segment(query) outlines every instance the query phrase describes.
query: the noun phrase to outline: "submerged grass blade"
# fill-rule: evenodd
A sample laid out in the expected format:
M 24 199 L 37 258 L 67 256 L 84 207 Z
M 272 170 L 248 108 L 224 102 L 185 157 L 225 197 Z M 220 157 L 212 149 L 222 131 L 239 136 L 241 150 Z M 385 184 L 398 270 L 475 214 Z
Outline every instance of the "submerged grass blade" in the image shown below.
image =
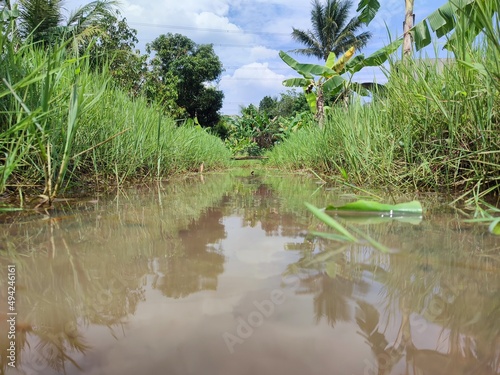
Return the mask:
M 339 241 L 357 243 L 361 242 L 348 231 L 350 230 L 355 232 L 359 236 L 365 240 L 376 249 L 384 253 L 391 252 L 388 248 L 378 242 L 362 231 L 357 228 L 353 226 L 349 226 L 349 230 L 344 227 L 334 219 L 323 211 L 312 205 L 308 203 L 305 203 L 306 207 L 319 219 L 333 229 L 340 233 L 340 235 L 335 234 L 312 232 L 311 234 L 325 238 Z
M 306 202 L 305 205 L 313 214 L 315 216 L 323 222 L 340 233 L 347 241 L 353 242 L 357 242 L 357 239 L 348 232 L 343 226 L 330 216 L 323 211 L 312 205 Z

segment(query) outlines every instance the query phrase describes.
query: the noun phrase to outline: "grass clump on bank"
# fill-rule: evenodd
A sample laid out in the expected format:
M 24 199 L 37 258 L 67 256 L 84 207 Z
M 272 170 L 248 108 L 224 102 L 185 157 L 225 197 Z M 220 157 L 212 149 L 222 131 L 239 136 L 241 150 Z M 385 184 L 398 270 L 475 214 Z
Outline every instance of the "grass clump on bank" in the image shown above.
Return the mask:
M 206 169 L 228 165 L 230 156 L 221 140 L 197 127 L 178 127 L 157 108 L 141 98 L 131 99 L 123 92 L 113 87 L 106 69 L 99 73 L 91 69 L 86 54 L 80 55 L 67 43 L 55 44 L 44 48 L 32 43 L 16 43 L 11 35 L 4 33 L 0 35 L 0 149 L 0 193 L 8 189 L 29 187 L 43 192 L 50 200 L 71 182 L 117 179 L 116 183 L 131 179 L 151 177 L 164 177 L 179 172 L 196 171 L 203 162 Z
M 75 160 L 79 167 L 98 178 L 116 178 L 121 181 L 130 178 L 163 177 L 177 173 L 198 171 L 201 163 L 207 170 L 229 166 L 230 153 L 219 138 L 208 133 L 199 126 L 176 126 L 173 119 L 162 114 L 161 110 L 150 106 L 144 98 L 138 98 L 132 101 L 123 91 L 110 89 L 103 96 L 92 111 L 87 115 L 75 142 L 75 149 L 77 153 L 84 151 L 90 144 L 106 143 L 80 156 Z M 119 136 L 111 138 L 123 131 Z
M 290 169 L 310 168 L 328 174 L 335 174 L 352 183 L 383 186 L 412 187 L 419 189 L 463 192 L 480 191 L 484 193 L 500 189 L 500 71 L 498 65 L 500 50 L 484 40 L 482 44 L 466 47 L 455 53 L 454 58 L 445 60 L 423 59 L 392 62 L 385 91 L 373 96 L 372 103 L 364 104 L 354 100 L 348 108 L 333 107 L 327 114 L 323 131 L 313 123 L 299 131 L 269 153 L 269 165 Z

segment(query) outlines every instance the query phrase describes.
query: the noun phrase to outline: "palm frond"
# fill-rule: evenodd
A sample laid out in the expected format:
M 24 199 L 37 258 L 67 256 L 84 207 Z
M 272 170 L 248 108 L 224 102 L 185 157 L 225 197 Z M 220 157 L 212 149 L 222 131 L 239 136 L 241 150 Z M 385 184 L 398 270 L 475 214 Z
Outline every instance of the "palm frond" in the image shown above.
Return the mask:
M 62 19 L 61 12 L 61 8 L 62 0 L 49 1 L 43 0 L 19 0 L 19 21 L 20 31 L 23 37 L 26 37 L 31 34 L 33 38 L 36 41 L 43 39 L 43 35 L 48 34 L 50 29 L 57 26 Z
M 310 48 L 316 45 L 317 44 L 313 34 L 312 36 L 309 31 L 304 31 L 293 28 L 292 35 L 292 39 Z
M 351 47 L 355 47 L 358 50 L 365 46 L 371 37 L 371 32 L 363 32 L 357 35 L 356 32 L 363 26 L 357 16 L 349 20 L 349 11 L 352 6 L 352 0 L 326 0 L 326 4 L 319 0 L 312 1 L 311 20 L 312 30 L 303 31 L 293 28 L 292 35 L 292 39 L 304 45 L 307 48 L 298 48 L 291 51 L 308 56 L 313 56 L 326 61 L 330 52 L 340 55 L 346 51 Z
M 72 11 L 66 21 L 67 25 L 72 25 L 76 24 L 80 26 L 87 26 L 92 23 L 99 21 L 103 17 L 109 14 L 114 12 L 115 8 L 118 4 L 118 2 L 114 0 L 96 0 L 82 6 Z

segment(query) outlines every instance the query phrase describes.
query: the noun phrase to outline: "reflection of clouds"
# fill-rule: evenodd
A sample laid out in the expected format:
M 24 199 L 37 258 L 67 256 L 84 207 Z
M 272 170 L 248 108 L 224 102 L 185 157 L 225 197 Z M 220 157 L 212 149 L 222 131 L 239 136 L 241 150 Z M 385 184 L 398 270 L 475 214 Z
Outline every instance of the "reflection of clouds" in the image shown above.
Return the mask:
M 289 253 L 282 253 L 288 243 L 294 240 L 292 237 L 268 237 L 259 224 L 255 227 L 241 227 L 241 217 L 235 216 L 224 217 L 224 225 L 227 231 L 227 238 L 222 241 L 221 245 L 227 258 L 231 260 L 233 267 L 225 269 L 225 276 L 249 277 L 263 279 L 282 273 L 282 269 L 280 265 L 281 261 L 291 256 L 295 259 L 297 254 Z
M 241 296 L 236 294 L 227 296 L 223 295 L 214 291 L 208 291 L 203 294 L 201 303 L 202 309 L 202 314 L 211 316 L 214 315 L 227 314 L 231 314 L 241 298 Z

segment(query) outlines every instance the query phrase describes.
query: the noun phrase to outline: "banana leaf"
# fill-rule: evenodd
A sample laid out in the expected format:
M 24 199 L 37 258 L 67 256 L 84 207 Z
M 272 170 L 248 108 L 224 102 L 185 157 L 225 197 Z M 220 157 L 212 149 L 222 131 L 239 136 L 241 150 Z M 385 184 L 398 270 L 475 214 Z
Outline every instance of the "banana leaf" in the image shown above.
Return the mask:
M 326 207 L 325 210 L 332 211 L 338 211 L 362 214 L 384 214 L 384 213 L 392 215 L 396 214 L 415 215 L 422 215 L 423 211 L 420 202 L 416 201 L 407 202 L 393 205 L 380 203 L 375 201 L 361 200 L 353 202 L 337 207 L 331 205 Z
M 306 78 L 309 79 L 313 78 L 314 75 L 319 76 L 328 77 L 337 74 L 335 71 L 325 66 L 314 64 L 300 63 L 284 52 L 280 50 L 279 55 L 282 60 L 293 69 Z
M 359 21 L 366 24 L 367 25 L 372 21 L 378 11 L 380 7 L 380 4 L 378 0 L 360 0 L 358 4 L 357 12 L 360 12 L 360 15 L 358 17 Z
M 497 219 L 493 220 L 489 226 L 489 232 L 495 235 L 500 235 L 500 218 L 495 218 Z
M 283 81 L 282 84 L 286 87 L 306 87 L 312 83 L 313 81 L 312 79 L 298 78 L 291 78 Z
M 330 93 L 334 95 L 334 94 L 338 93 L 343 86 L 346 81 L 344 78 L 338 75 L 334 75 L 328 79 L 323 83 L 323 89 L 325 93 Z
M 361 214 L 361 216 L 359 212 L 344 212 L 340 211 L 335 213 L 335 217 L 340 218 L 346 222 L 351 224 L 368 225 L 387 224 L 393 221 L 415 225 L 419 225 L 422 221 L 422 216 L 418 215 L 398 214 L 390 216 L 384 215 L 371 215 Z

